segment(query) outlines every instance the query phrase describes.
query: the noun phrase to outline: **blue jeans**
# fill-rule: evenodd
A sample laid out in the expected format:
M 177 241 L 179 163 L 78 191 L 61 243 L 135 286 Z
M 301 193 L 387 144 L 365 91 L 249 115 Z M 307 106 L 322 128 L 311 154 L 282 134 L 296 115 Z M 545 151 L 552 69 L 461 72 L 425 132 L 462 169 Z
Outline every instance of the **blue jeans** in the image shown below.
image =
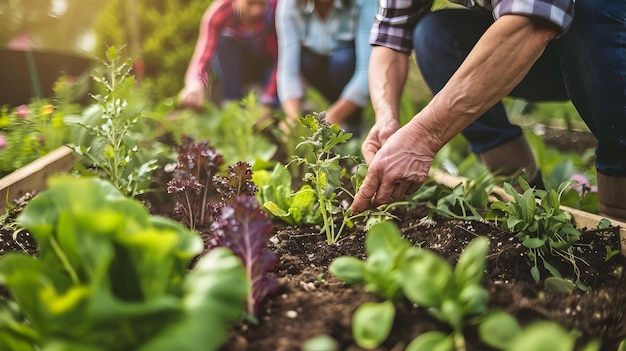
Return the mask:
M 599 172 L 611 176 L 626 176 L 626 2 L 605 0 L 577 0 L 573 25 L 563 37 L 552 41 L 524 79 L 514 89 L 509 95 L 533 101 L 556 101 L 570 99 L 589 128 L 598 140 L 596 152 L 596 167 Z M 425 81 L 435 94 L 441 89 L 460 65 L 480 37 L 494 21 L 489 11 L 475 11 L 464 9 L 445 9 L 428 14 L 418 23 L 413 34 L 415 52 L 419 66 Z M 521 128 L 510 123 L 502 103 L 497 103 L 476 121 L 461 132 L 468 141 L 473 152 L 480 153 L 507 142 L 523 134 Z M 480 91 L 476 89 L 475 94 L 480 95 Z
M 352 45 L 348 45 L 335 50 L 328 56 L 317 54 L 303 47 L 301 51 L 301 71 L 306 81 L 323 95 L 325 99 L 332 103 L 339 99 L 344 88 L 348 84 L 354 73 L 356 61 L 356 54 L 353 42 Z M 346 122 L 354 122 L 361 117 L 362 109 L 360 109 L 347 118 Z
M 245 85 L 253 83 L 258 83 L 264 88 L 270 78 L 274 68 L 275 62 L 273 58 L 266 54 L 260 53 L 258 49 L 253 46 L 251 42 L 238 40 L 232 37 L 224 36 L 220 36 L 216 51 L 216 56 L 212 64 L 214 70 L 220 85 L 223 99 L 228 100 L 241 100 L 247 93 L 244 89 Z M 278 106 L 278 99 L 276 95 L 275 100 L 275 105 Z

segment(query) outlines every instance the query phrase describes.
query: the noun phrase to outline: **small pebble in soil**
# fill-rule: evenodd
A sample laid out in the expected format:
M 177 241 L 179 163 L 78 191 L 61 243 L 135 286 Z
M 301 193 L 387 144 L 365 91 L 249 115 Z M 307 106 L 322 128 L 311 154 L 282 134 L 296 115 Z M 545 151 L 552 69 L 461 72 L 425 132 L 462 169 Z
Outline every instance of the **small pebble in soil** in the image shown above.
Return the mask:
M 296 311 L 290 310 L 285 313 L 286 317 L 293 319 L 297 317 L 298 313 Z

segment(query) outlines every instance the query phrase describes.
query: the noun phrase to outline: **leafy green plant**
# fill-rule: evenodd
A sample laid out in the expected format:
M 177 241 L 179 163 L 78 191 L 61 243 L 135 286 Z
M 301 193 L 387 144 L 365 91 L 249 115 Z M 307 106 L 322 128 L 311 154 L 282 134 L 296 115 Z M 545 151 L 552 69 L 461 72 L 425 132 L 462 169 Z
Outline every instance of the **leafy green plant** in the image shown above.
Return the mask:
M 252 177 L 254 183 L 258 186 L 259 190 L 257 197 L 262 205 L 272 216 L 281 220 L 290 225 L 315 224 L 319 223 L 321 219 L 314 190 L 309 184 L 303 184 L 298 191 L 294 192 L 292 185 L 292 179 L 291 174 L 284 165 L 276 164 L 271 172 L 264 170 L 255 171 Z
M 256 94 L 252 92 L 240 101 L 233 101 L 223 107 L 219 107 L 208 104 L 202 111 L 188 110 L 171 110 L 176 106 L 172 105 L 164 109 L 155 118 L 161 122 L 165 130 L 170 133 L 175 141 L 180 142 L 181 136 L 189 136 L 197 140 L 209 140 L 214 147 L 222 154 L 226 163 L 230 164 L 240 161 L 249 163 L 255 170 L 269 168 L 273 163 L 272 159 L 276 153 L 278 146 L 264 133 L 259 133 L 255 126 L 262 116 L 263 112 Z
M 408 346 L 407 350 L 433 350 L 437 344 L 443 350 L 447 349 L 465 350 L 465 341 L 462 329 L 474 318 L 482 317 L 488 312 L 487 305 L 488 292 L 481 284 L 488 247 L 488 239 L 479 236 L 469 244 L 461 255 L 455 268 L 435 254 L 427 250 L 411 246 L 392 222 L 384 222 L 373 226 L 367 234 L 366 243 L 367 260 L 363 261 L 354 257 L 344 256 L 335 259 L 329 267 L 329 271 L 339 279 L 349 284 L 364 284 L 366 290 L 377 294 L 386 300 L 381 303 L 372 303 L 364 304 L 358 308 L 353 317 L 353 335 L 360 346 L 370 349 L 378 347 L 387 337 L 392 325 L 395 309 L 392 301 L 405 297 L 419 306 L 426 308 L 431 314 L 452 327 L 453 333 L 449 336 L 439 332 L 426 333 L 418 337 Z
M 18 311 L 6 309 L 12 304 L 4 304 L 0 313 L 0 342 L 4 350 L 6 345 L 19 345 L 21 350 L 57 349 L 74 350 L 218 350 L 230 326 L 241 318 L 248 286 L 241 261 L 227 248 L 216 249 L 200 259 L 189 272 L 190 261 L 202 250 L 202 242 L 198 235 L 171 220 L 150 215 L 141 203 L 125 196 L 108 181 L 92 177 L 75 177 L 66 175 L 50 178 L 48 189 L 40 193 L 30 201 L 18 218 L 18 222 L 35 236 L 41 252 L 37 258 L 20 253 L 12 253 L 0 258 L 0 277 L 19 307 Z
M 575 331 L 567 331 L 562 326 L 555 322 L 547 321 L 539 321 L 523 327 L 510 315 L 499 311 L 487 315 L 479 326 L 479 337 L 488 345 L 498 350 L 517 351 L 571 351 L 575 350 L 588 351 L 600 351 L 600 344 L 595 340 L 590 341 L 585 345 L 576 348 L 576 340 L 578 336 Z
M 464 181 L 450 191 L 448 195 L 438 197 L 436 204 L 433 205 L 431 201 L 426 203 L 432 214 L 437 214 L 447 218 L 453 218 L 471 220 L 483 220 L 484 216 L 490 209 L 490 201 L 489 196 L 492 189 L 504 178 L 494 175 L 485 169 L 477 178 Z
M 408 204 L 406 202 L 401 202 L 380 206 L 375 210 L 352 215 L 345 201 L 347 197 L 354 198 L 353 193 L 344 187 L 344 178 L 348 177 L 346 163 L 354 162 L 354 173 L 350 175 L 350 181 L 355 193 L 363 182 L 366 166 L 358 161 L 356 156 L 339 154 L 334 151 L 335 147 L 344 143 L 351 138 L 351 133 L 346 133 L 338 124 L 330 124 L 325 121 L 325 112 L 305 115 L 299 119 L 300 123 L 312 132 L 311 135 L 303 137 L 303 141 L 298 144 L 296 149 L 307 149 L 302 155 L 293 155 L 289 164 L 304 165 L 306 169 L 303 179 L 305 183 L 310 185 L 313 190 L 319 206 L 319 212 L 322 218 L 321 233 L 326 233 L 327 243 L 336 243 L 346 227 L 350 228 L 354 227 L 354 220 L 358 218 L 364 219 L 368 227 L 378 222 L 396 217 L 388 211 L 395 206 Z M 335 222 L 335 217 L 341 217 L 341 222 L 338 226 Z
M 489 240 L 483 237 L 477 237 L 468 244 L 461 254 L 455 268 L 437 255 L 429 251 L 421 249 L 411 250 L 406 256 L 403 265 L 403 278 L 402 291 L 409 300 L 427 309 L 431 314 L 452 327 L 452 334 L 441 339 L 437 342 L 452 345 L 457 350 L 466 350 L 463 328 L 471 319 L 485 315 L 487 310 L 488 291 L 481 285 L 486 256 L 489 248 Z M 427 334 L 418 337 L 406 348 L 411 351 L 428 350 L 430 349 L 414 346 L 424 343 L 424 340 L 438 334 Z
M 140 148 L 140 140 L 132 140 L 129 133 L 138 123 L 141 117 L 141 113 L 126 114 L 126 110 L 128 102 L 125 97 L 130 95 L 135 83 L 134 77 L 131 73 L 131 61 L 121 62 L 119 51 L 114 47 L 110 47 L 106 52 L 106 58 L 103 63 L 106 71 L 103 75 L 94 70 L 92 77 L 104 89 L 104 95 L 98 94 L 92 96 L 96 101 L 101 121 L 91 124 L 81 122 L 77 123 L 96 138 L 95 146 L 77 145 L 73 148 L 76 153 L 86 157 L 92 164 L 96 174 L 103 172 L 106 177 L 118 189 L 128 196 L 132 197 L 144 193 L 147 189 L 151 174 L 158 167 L 156 158 L 151 158 L 138 165 L 136 155 Z
M 49 99 L 34 99 L 28 104 L 10 108 L 5 106 L 0 109 L 0 176 L 3 176 L 29 163 L 53 150 L 66 144 L 70 139 L 70 128 L 63 119 L 67 111 L 57 109 Z M 56 103 L 69 107 L 70 103 L 57 97 Z
M 576 286 L 583 290 L 589 290 L 580 279 L 580 271 L 577 265 L 579 260 L 574 253 L 573 246 L 580 238 L 581 233 L 575 226 L 570 214 L 560 208 L 560 196 L 570 183 L 562 183 L 558 191 L 552 190 L 547 191 L 531 188 L 525 180 L 520 177 L 518 182 L 524 194 L 519 194 L 509 182 L 504 184 L 505 192 L 513 197 L 513 201 L 492 203 L 492 207 L 501 217 L 500 225 L 505 229 L 515 232 L 515 235 L 528 250 L 528 255 L 532 262 L 531 275 L 536 282 L 540 282 L 541 276 L 538 264 L 539 259 L 543 263 L 543 267 L 551 273 L 555 278 L 562 278 L 561 274 L 550 262 L 549 256 L 555 256 L 570 263 L 573 269 Z
M 350 160 L 356 163 L 356 156 L 342 156 L 332 151 L 334 147 L 349 140 L 352 134 L 347 134 L 336 124 L 329 125 L 325 120 L 325 112 L 305 115 L 298 120 L 314 133 L 305 139 L 295 148 L 306 147 L 311 149 L 313 159 L 297 155 L 293 156 L 292 162 L 299 165 L 304 164 L 308 170 L 303 179 L 306 183 L 311 184 L 319 203 L 320 211 L 323 221 L 321 232 L 326 234 L 327 242 L 332 243 L 337 242 L 346 223 L 352 224 L 344 220 L 339 228 L 334 221 L 334 216 L 338 214 L 345 219 L 347 210 L 340 204 L 339 196 L 345 171 L 340 162 L 344 160 Z
M 349 284 L 364 284 L 366 290 L 387 299 L 396 299 L 401 296 L 402 276 L 402 263 L 406 253 L 411 247 L 408 241 L 404 240 L 396 226 L 390 220 L 373 225 L 367 233 L 365 245 L 367 257 L 365 261 L 349 256 L 341 256 L 332 261 L 328 270 L 339 279 Z

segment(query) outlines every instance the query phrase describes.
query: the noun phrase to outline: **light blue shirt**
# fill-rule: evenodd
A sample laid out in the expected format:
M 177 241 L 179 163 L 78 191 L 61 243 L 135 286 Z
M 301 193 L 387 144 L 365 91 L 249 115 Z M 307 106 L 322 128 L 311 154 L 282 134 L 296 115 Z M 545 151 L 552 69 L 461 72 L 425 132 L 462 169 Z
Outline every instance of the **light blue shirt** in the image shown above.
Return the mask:
M 304 7 L 301 0 L 279 0 L 276 17 L 276 25 L 279 47 L 277 81 L 278 94 L 281 101 L 303 97 L 305 93 L 300 73 L 300 63 L 301 45 L 318 54 L 327 55 L 346 42 L 354 40 L 355 44 L 356 58 L 355 71 L 351 79 L 342 91 L 341 97 L 348 100 L 361 107 L 366 106 L 369 102 L 368 77 L 368 64 L 372 46 L 368 42 L 371 28 L 378 8 L 378 0 L 354 0 L 353 8 L 343 8 L 340 0 L 329 0 L 334 2 L 333 7 L 323 21 L 314 10 L 314 0 L 304 0 Z

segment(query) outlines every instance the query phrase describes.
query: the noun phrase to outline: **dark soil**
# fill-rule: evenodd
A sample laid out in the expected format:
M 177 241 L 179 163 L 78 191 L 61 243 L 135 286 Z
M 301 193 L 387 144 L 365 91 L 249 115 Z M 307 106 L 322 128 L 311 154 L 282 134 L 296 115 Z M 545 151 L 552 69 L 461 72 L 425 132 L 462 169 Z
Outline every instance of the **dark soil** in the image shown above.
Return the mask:
M 492 224 L 472 221 L 436 219 L 435 225 L 425 225 L 421 220 L 426 214 L 426 207 L 397 209 L 395 213 L 400 219 L 396 224 L 406 238 L 416 245 L 432 250 L 454 265 L 466 245 L 476 236 L 488 237 L 491 244 L 483 282 L 490 292 L 489 307 L 510 312 L 523 326 L 538 320 L 554 321 L 569 329 L 579 331 L 579 346 L 592 339 L 602 340 L 602 350 L 616 350 L 618 342 L 626 337 L 626 257 L 617 254 L 607 261 L 605 247 L 619 248 L 618 234 L 615 228 L 607 231 L 590 230 L 585 232 L 583 244 L 576 247 L 583 282 L 592 289 L 587 293 L 577 290 L 570 293 L 551 292 L 533 281 L 530 274 L 530 263 L 525 249 L 512 234 L 498 229 Z M 327 244 L 323 235 L 315 227 L 290 227 L 274 221 L 275 234 L 268 244 L 279 257 L 279 262 L 273 273 L 281 283 L 279 289 L 261 303 L 258 326 L 244 321 L 233 328 L 221 351 L 298 351 L 305 340 L 322 335 L 332 336 L 339 344 L 339 350 L 354 351 L 362 349 L 356 345 L 351 333 L 351 317 L 356 308 L 366 301 L 378 301 L 378 297 L 365 291 L 362 286 L 348 286 L 328 273 L 328 266 L 334 258 L 344 255 L 365 258 L 364 246 L 365 232 L 358 230 L 346 233 L 338 244 Z M 401 351 L 416 336 L 431 330 L 448 331 L 446 326 L 429 315 L 426 310 L 399 300 L 393 329 L 390 336 L 378 351 Z M 13 236 L 12 230 L 3 230 L 0 234 L 0 254 L 12 251 L 25 251 L 35 255 L 37 250 L 36 243 L 25 231 Z M 475 328 L 469 326 L 465 332 L 469 350 L 492 350 L 478 340 Z M 167 203 L 167 195 L 160 194 L 146 203 L 154 214 L 165 214 L 168 206 L 157 206 Z M 553 264 L 567 277 L 571 277 L 570 265 L 563 265 L 554 257 Z
M 615 248 L 618 243 L 615 235 L 607 236 L 589 230 L 586 241 L 594 240 L 593 249 L 588 246 L 579 246 L 576 253 L 589 265 L 579 264 L 586 284 L 593 288 L 591 292 L 556 293 L 544 290 L 542 285 L 534 282 L 530 275 L 530 265 L 524 249 L 512 235 L 486 223 L 455 220 L 440 220 L 432 227 L 420 223 L 426 213 L 424 208 L 418 208 L 402 214 L 398 227 L 410 241 L 432 250 L 454 264 L 469 241 L 480 235 L 490 238 L 491 245 L 484 282 L 490 291 L 489 307 L 508 311 L 524 324 L 540 320 L 554 321 L 569 329 L 576 329 L 581 333 L 580 342 L 596 338 L 603 340 L 603 350 L 616 350 L 618 341 L 626 336 L 626 278 L 622 272 L 626 264 L 626 258 L 617 255 L 605 262 L 605 244 Z M 266 299 L 261 308 L 259 325 L 241 324 L 234 329 L 222 351 L 257 350 L 277 350 L 284 351 L 299 350 L 303 341 L 319 335 L 329 335 L 339 342 L 341 350 L 363 350 L 355 344 L 351 334 L 351 315 L 365 301 L 378 301 L 377 297 L 364 291 L 364 287 L 346 285 L 328 273 L 328 266 L 334 258 L 345 254 L 364 259 L 364 232 L 356 232 L 334 245 L 328 245 L 315 228 L 292 228 L 279 226 L 270 246 L 281 258 L 275 274 L 282 282 L 280 291 Z M 445 326 L 432 317 L 423 309 L 399 301 L 394 327 L 388 340 L 378 350 L 401 350 L 416 336 L 429 330 L 447 330 Z M 476 338 L 476 331 L 469 328 L 466 332 L 469 350 L 490 350 Z M 560 272 L 566 272 L 568 266 L 562 266 Z

